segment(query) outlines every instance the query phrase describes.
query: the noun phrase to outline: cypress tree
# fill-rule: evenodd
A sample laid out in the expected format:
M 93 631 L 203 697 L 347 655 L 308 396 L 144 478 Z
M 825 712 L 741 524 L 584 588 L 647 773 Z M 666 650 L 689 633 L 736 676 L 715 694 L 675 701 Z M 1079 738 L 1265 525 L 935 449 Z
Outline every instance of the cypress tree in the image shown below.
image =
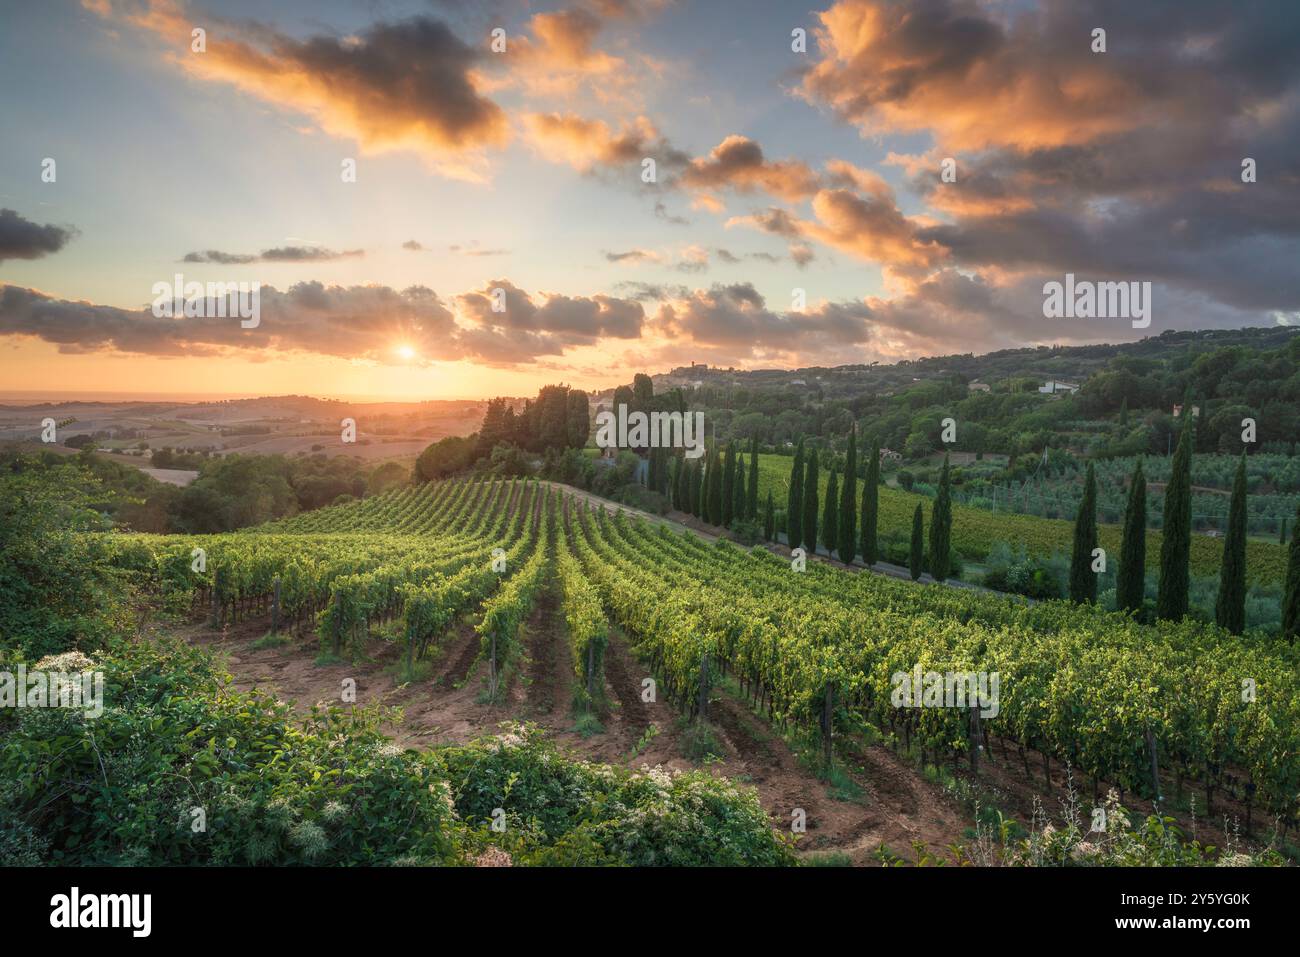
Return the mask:
M 802 542 L 803 486 L 803 459 L 804 443 L 800 438 L 793 460 L 789 488 L 786 521 L 787 544 L 792 549 L 799 546 Z
M 749 480 L 746 503 L 745 517 L 750 520 L 755 520 L 759 517 L 758 504 L 759 461 L 758 442 L 757 435 L 752 440 L 750 455 L 749 474 Z
M 1279 544 L 1286 545 L 1287 520 L 1286 517 L 1282 516 L 1279 535 Z
M 1187 614 L 1189 600 L 1191 504 L 1190 499 L 1190 468 L 1195 425 L 1186 407 L 1184 413 L 1185 418 L 1172 464 L 1171 477 L 1166 489 L 1164 504 L 1164 522 L 1157 604 L 1157 616 L 1164 620 L 1179 620 Z
M 708 467 L 707 486 L 708 490 L 706 507 L 707 511 L 706 520 L 711 525 L 719 525 L 722 517 L 723 499 L 723 468 L 720 453 L 715 445 Z
M 1122 428 L 1127 427 L 1129 418 L 1127 397 L 1126 396 L 1122 398 L 1119 416 L 1119 426 Z
M 764 539 L 768 542 L 773 542 L 775 535 L 775 518 L 773 496 L 771 489 L 769 489 L 766 500 L 764 515 Z
M 734 472 L 733 517 L 733 523 L 745 520 L 743 507 L 746 499 L 744 461 L 743 456 L 738 456 Z
M 943 582 L 948 577 L 950 568 L 951 513 L 950 473 L 948 457 L 946 453 L 944 463 L 941 473 L 939 488 L 931 518 L 930 537 L 930 571 L 936 581 Z
M 734 442 L 729 442 L 726 451 L 724 467 L 722 475 L 722 496 L 721 503 L 720 524 L 729 528 L 735 515 L 735 477 L 736 467 L 735 446 Z
M 809 556 L 815 554 L 817 546 L 819 492 L 818 461 L 817 450 L 813 449 L 809 453 L 803 488 L 802 542 Z
M 867 471 L 862 493 L 861 520 L 861 544 L 860 551 L 865 565 L 872 566 L 878 561 L 878 489 L 880 477 L 880 453 L 878 440 L 873 440 L 871 448 L 871 457 L 867 464 Z
M 1235 635 L 1240 635 L 1245 627 L 1246 571 L 1246 455 L 1243 450 L 1235 477 L 1229 511 L 1228 527 L 1225 535 L 1220 580 L 1215 612 L 1217 624 Z
M 832 467 L 828 482 L 826 498 L 823 508 L 823 515 L 821 532 L 822 540 L 828 554 L 833 556 L 839 542 L 838 519 L 839 489 L 838 473 L 836 468 Z
M 912 527 L 909 563 L 910 578 L 914 581 L 919 580 L 922 573 L 924 556 L 923 551 L 923 520 L 922 505 L 918 501 L 914 513 Z
M 857 481 L 856 424 L 850 434 L 846 458 L 844 481 L 839 505 L 838 524 L 838 550 L 840 560 L 848 565 L 852 563 L 856 554 L 857 518 Z
M 1086 473 L 1083 496 L 1076 515 L 1073 538 L 1073 545 L 1069 577 L 1069 598 L 1076 603 L 1095 603 L 1097 592 L 1097 576 L 1091 568 L 1093 550 L 1097 547 L 1098 534 L 1096 516 L 1096 482 L 1093 462 L 1089 462 Z
M 1116 596 L 1117 608 L 1122 611 L 1139 611 L 1143 608 L 1145 593 L 1146 523 L 1146 481 L 1140 459 L 1132 476 L 1125 515 L 1121 551 L 1116 583 Z
M 707 524 L 709 516 L 708 489 L 708 471 L 712 456 L 711 450 L 706 452 L 699 465 L 699 485 L 697 502 L 698 506 L 697 517 Z
M 693 514 L 698 518 L 703 519 L 705 507 L 705 461 L 702 457 L 695 465 L 694 472 L 694 482 L 693 499 L 694 503 Z
M 1293 642 L 1300 631 L 1300 509 L 1298 507 L 1289 550 L 1284 596 L 1282 606 L 1282 635 L 1287 640 Z

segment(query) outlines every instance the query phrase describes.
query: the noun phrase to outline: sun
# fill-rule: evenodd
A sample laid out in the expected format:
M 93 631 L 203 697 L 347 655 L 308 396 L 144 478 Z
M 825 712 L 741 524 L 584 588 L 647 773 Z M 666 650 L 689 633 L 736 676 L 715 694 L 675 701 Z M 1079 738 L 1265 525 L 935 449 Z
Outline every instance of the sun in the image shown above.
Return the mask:
M 402 343 L 395 346 L 395 352 L 398 357 L 404 360 L 411 360 L 417 357 L 417 351 L 410 344 Z

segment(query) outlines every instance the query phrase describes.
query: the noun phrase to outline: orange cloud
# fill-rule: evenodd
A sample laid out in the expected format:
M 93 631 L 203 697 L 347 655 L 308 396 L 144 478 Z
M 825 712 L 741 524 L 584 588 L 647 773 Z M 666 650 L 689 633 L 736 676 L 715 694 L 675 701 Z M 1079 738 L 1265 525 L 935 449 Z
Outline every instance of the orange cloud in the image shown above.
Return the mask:
M 150 0 L 145 7 L 111 8 L 107 14 L 153 34 L 177 50 L 169 59 L 193 76 L 207 81 L 228 83 L 264 101 L 307 114 L 327 133 L 356 140 L 367 151 L 413 150 L 447 175 L 470 179 L 483 178 L 484 148 L 501 147 L 509 137 L 505 112 L 480 92 L 483 84 L 477 68 L 482 53 L 466 45 L 442 22 L 426 17 L 373 25 L 361 34 L 341 39 L 323 35 L 300 41 L 265 27 L 248 27 L 192 12 L 172 0 Z M 202 27 L 206 32 L 206 52 L 191 52 L 191 30 Z M 102 15 L 108 7 L 106 0 L 98 0 L 91 8 Z
M 666 145 L 651 121 L 640 115 L 615 133 L 606 122 L 570 114 L 552 113 L 546 114 L 534 113 L 523 116 L 524 126 L 533 144 L 550 159 L 562 162 L 584 172 L 598 166 L 613 166 L 640 162 L 643 158 L 661 155 Z
M 1028 15 L 1012 28 L 969 0 L 936 0 L 920 17 L 911 5 L 878 0 L 840 0 L 819 14 L 815 30 L 821 57 L 804 76 L 799 90 L 810 101 L 828 104 L 837 114 L 872 134 L 928 129 L 945 149 L 977 150 L 998 146 L 1033 148 L 1083 142 L 1102 135 L 1134 128 L 1150 119 L 1148 90 L 1116 59 L 1090 52 L 1092 23 L 1061 6 L 1049 14 Z
M 796 201 L 810 196 L 818 187 L 818 177 L 806 164 L 796 161 L 772 161 L 765 158 L 759 144 L 748 137 L 734 134 L 727 137 L 705 157 L 693 160 L 681 176 L 681 183 L 688 188 L 703 190 L 729 188 L 744 192 L 762 190 L 788 201 Z

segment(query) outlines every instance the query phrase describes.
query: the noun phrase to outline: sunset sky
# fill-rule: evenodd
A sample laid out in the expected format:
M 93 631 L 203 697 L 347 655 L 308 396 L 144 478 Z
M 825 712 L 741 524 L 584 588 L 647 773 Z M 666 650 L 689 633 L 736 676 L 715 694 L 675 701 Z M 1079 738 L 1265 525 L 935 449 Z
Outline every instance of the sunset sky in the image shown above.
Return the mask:
M 550 381 L 599 388 L 693 361 L 752 368 L 842 364 L 1053 343 L 1125 341 L 1166 331 L 1300 322 L 1300 3 L 1132 0 L 826 0 L 819 6 L 749 0 L 572 0 L 560 4 L 453 0 L 186 3 L 155 0 L 0 2 L 0 390 L 350 395 L 433 398 L 528 394 Z M 1043 284 L 1071 272 L 1088 279 L 1151 281 L 1153 325 L 1138 331 L 1125 319 L 1044 319 Z M 242 330 L 237 320 L 155 318 L 152 287 L 179 272 L 188 280 L 262 283 L 260 326 Z M 492 288 L 506 290 L 505 313 L 488 307 Z M 791 50 L 795 28 L 807 30 L 807 52 Z M 657 182 L 642 182 L 643 159 L 655 159 Z M 1242 159 L 1255 160 L 1256 182 L 1242 183 Z M 943 159 L 955 160 L 956 183 L 940 180 Z M 193 29 L 206 30 L 206 52 L 191 51 Z M 505 30 L 506 52 L 491 51 L 492 29 Z M 1106 52 L 1092 52 L 1094 28 L 1106 29 Z M 345 159 L 356 159 L 356 183 L 340 176 Z M 46 158 L 55 160 L 55 182 L 41 180 Z

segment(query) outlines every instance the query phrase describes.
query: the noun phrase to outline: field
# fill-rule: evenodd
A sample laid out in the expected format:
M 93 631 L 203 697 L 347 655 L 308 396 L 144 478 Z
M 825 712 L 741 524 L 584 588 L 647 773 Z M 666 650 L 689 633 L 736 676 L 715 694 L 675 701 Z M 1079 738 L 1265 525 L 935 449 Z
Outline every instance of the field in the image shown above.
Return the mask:
M 1046 517 L 1071 519 L 1076 513 L 1083 486 L 1085 466 L 1077 461 L 1045 468 L 1031 481 L 1012 487 L 978 479 L 981 465 L 963 467 L 964 482 L 955 494 L 958 501 L 982 507 Z M 1268 541 L 1279 542 L 1284 520 L 1289 528 L 1300 502 L 1300 478 L 1295 457 L 1260 452 L 1247 459 L 1247 533 Z M 1192 526 L 1195 530 L 1221 533 L 1226 529 L 1230 494 L 1238 460 L 1235 455 L 1195 455 L 1192 472 Z M 1102 523 L 1121 523 L 1127 498 L 1127 485 L 1138 460 L 1130 457 L 1094 460 L 1098 483 L 1098 513 Z M 1147 519 L 1149 528 L 1159 529 L 1163 522 L 1163 498 L 1170 471 L 1170 459 L 1150 456 L 1141 459 L 1147 483 Z
M 1192 622 L 1150 628 L 1091 608 L 902 582 L 813 562 L 802 574 L 770 549 L 748 551 L 597 504 L 579 492 L 534 481 L 453 481 L 409 488 L 248 530 L 219 536 L 100 535 L 103 561 L 127 574 L 186 639 L 226 655 L 238 683 L 311 702 L 338 700 L 340 681 L 354 680 L 360 702 L 401 706 L 387 730 L 403 744 L 422 747 L 463 742 L 509 718 L 536 720 L 575 752 L 598 761 L 686 768 L 702 763 L 756 788 L 772 828 L 786 833 L 801 811 L 809 826 L 796 845 L 802 855 L 835 852 L 856 864 L 966 841 L 981 822 L 973 801 L 995 801 L 1026 822 L 1037 797 L 1057 798 L 1091 786 L 1094 801 L 1110 789 L 1148 807 L 1158 786 L 1176 815 L 1196 791 L 1207 804 L 1255 824 L 1296 814 L 1300 714 L 1295 650 L 1283 644 L 1258 645 Z M 896 676 L 914 671 L 1000 673 L 999 708 L 906 708 L 892 698 Z M 889 491 L 887 516 L 907 508 L 914 497 Z
M 1046 556 L 1069 551 L 1073 521 L 1024 515 L 954 503 L 953 512 L 954 548 L 962 557 L 977 562 L 983 560 L 994 546 L 1005 541 L 1024 546 L 1031 554 Z M 917 502 L 922 502 L 928 515 L 930 497 L 896 488 L 881 487 L 879 526 L 882 539 L 894 538 L 905 542 L 910 530 L 913 511 Z M 1247 572 L 1249 583 L 1279 583 L 1285 577 L 1286 549 L 1273 541 L 1251 539 L 1247 545 Z M 788 493 L 791 457 L 760 453 L 760 502 L 772 490 L 777 509 L 781 509 Z M 1191 561 L 1194 576 L 1217 576 L 1222 560 L 1222 540 L 1199 533 L 1192 536 Z M 1121 532 L 1120 525 L 1099 523 L 1100 544 L 1111 555 L 1119 555 Z M 1158 569 L 1162 536 L 1158 530 L 1148 530 L 1146 558 L 1148 571 Z M 821 470 L 819 496 L 823 502 L 829 476 Z
M 484 402 L 450 401 L 354 403 L 295 396 L 192 402 L 130 401 L 60 402 L 0 406 L 0 441 L 22 442 L 32 449 L 71 451 L 67 440 L 85 437 L 110 460 L 148 470 L 155 450 L 167 449 L 208 454 L 352 455 L 373 463 L 393 459 L 408 464 L 434 439 L 471 432 L 481 419 Z M 59 424 L 54 444 L 41 441 L 42 422 L 48 418 Z M 356 422 L 356 442 L 342 442 L 340 423 L 346 417 Z M 170 476 L 162 480 L 185 484 Z

